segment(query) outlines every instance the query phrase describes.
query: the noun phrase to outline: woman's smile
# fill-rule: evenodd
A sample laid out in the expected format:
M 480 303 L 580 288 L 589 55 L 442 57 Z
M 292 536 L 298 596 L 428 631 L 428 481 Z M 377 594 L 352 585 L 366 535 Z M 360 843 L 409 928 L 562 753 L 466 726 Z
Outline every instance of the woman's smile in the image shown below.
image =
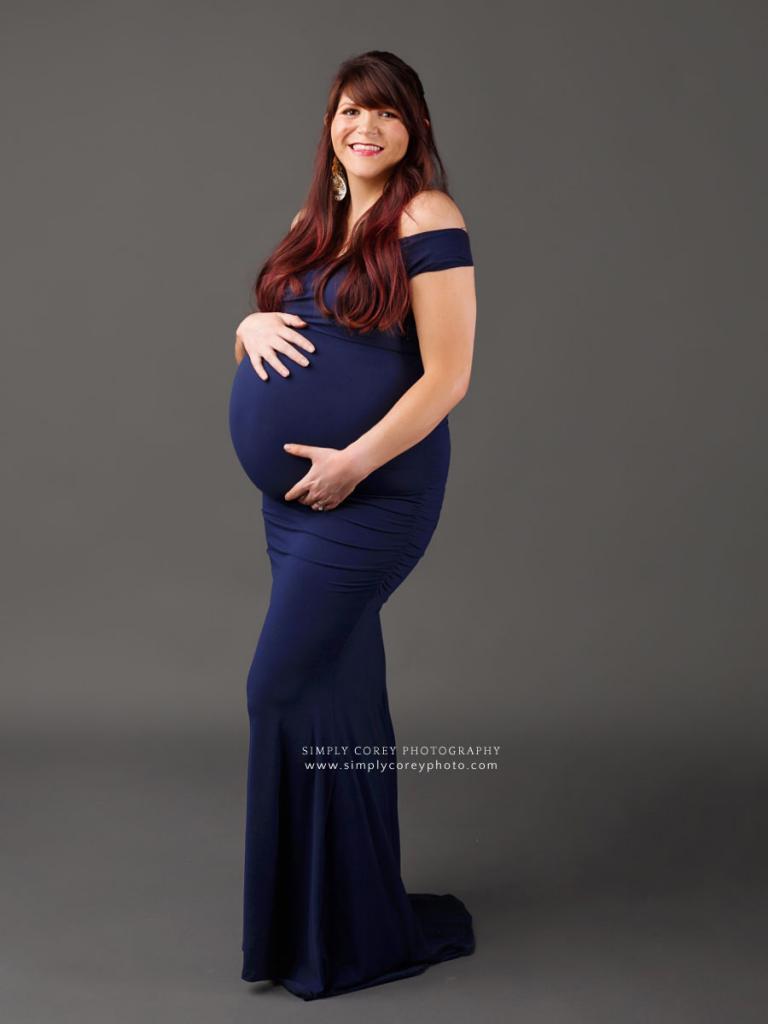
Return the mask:
M 383 147 L 378 146 L 375 144 L 353 143 L 348 147 L 356 154 L 367 157 L 376 156 L 383 150 Z

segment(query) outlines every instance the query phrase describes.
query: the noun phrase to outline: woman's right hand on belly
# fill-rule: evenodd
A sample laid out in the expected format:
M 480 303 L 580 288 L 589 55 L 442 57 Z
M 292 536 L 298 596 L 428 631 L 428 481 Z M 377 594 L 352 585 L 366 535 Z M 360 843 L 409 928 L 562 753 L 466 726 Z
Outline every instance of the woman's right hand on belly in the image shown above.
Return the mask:
M 310 363 L 299 349 L 315 352 L 315 345 L 292 328 L 306 325 L 302 318 L 294 314 L 276 311 L 250 314 L 239 325 L 236 332 L 235 355 L 236 363 L 240 363 L 245 356 L 249 357 L 254 369 L 260 378 L 266 382 L 269 378 L 262 362 L 267 362 L 286 378 L 291 373 L 278 356 L 279 352 L 305 367 Z

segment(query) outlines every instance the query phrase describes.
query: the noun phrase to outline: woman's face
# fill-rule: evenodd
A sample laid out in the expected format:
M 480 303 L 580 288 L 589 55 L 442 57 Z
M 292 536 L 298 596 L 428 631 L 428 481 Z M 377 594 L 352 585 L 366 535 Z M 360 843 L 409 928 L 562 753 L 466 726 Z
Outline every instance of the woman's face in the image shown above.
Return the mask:
M 409 135 L 401 118 L 394 108 L 386 107 L 371 109 L 362 107 L 354 103 L 348 95 L 342 93 L 330 130 L 333 149 L 348 175 L 368 180 L 387 179 L 393 168 L 404 156 L 408 147 Z M 376 148 L 364 148 L 366 144 Z

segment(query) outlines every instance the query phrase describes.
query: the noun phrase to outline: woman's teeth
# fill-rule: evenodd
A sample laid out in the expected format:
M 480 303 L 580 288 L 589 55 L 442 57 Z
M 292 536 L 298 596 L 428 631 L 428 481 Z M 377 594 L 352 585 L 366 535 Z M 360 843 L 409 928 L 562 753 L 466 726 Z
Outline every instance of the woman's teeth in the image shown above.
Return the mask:
M 365 145 L 352 144 L 350 147 L 353 151 L 362 155 L 371 156 L 376 155 L 381 151 L 381 147 Z

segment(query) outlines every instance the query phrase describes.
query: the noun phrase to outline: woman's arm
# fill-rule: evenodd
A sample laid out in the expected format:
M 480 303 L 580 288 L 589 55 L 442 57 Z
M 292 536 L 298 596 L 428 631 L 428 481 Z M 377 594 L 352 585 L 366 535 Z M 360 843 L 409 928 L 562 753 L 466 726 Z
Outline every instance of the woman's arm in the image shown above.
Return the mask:
M 426 437 L 465 396 L 469 386 L 475 333 L 476 303 L 473 267 L 457 267 L 418 275 L 412 281 L 413 308 L 425 372 L 398 400 L 382 419 L 345 449 L 364 477 Z
M 412 308 L 417 328 L 424 373 L 398 400 L 381 420 L 343 450 L 354 462 L 363 478 L 428 435 L 437 425 L 466 395 L 470 381 L 476 321 L 475 267 L 454 267 L 447 269 L 417 274 L 411 280 Z M 417 197 L 406 219 L 408 234 L 429 230 L 465 226 L 460 211 L 454 202 L 442 193 L 428 192 Z
M 290 454 L 312 460 L 312 467 L 284 496 L 287 501 L 298 499 L 300 503 L 326 509 L 335 508 L 373 471 L 426 437 L 463 398 L 469 387 L 474 341 L 476 310 L 474 267 L 463 266 L 416 274 L 411 279 L 411 303 L 417 329 L 424 373 L 374 426 L 342 450 L 286 442 L 284 449 Z M 450 198 L 439 192 L 428 192 L 416 197 L 403 217 L 401 233 L 405 235 L 451 227 L 465 227 L 460 211 Z

